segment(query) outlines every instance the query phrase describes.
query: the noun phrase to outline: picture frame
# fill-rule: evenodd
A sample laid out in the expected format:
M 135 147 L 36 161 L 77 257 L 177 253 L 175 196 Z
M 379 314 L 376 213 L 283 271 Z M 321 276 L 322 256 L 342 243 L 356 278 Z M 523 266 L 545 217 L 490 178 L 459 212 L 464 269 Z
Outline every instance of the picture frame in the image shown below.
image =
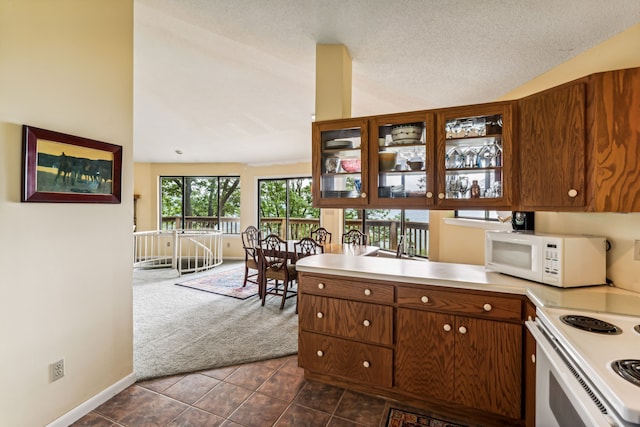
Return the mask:
M 79 203 L 121 203 L 122 146 L 30 126 L 23 124 L 22 181 L 21 202 Z

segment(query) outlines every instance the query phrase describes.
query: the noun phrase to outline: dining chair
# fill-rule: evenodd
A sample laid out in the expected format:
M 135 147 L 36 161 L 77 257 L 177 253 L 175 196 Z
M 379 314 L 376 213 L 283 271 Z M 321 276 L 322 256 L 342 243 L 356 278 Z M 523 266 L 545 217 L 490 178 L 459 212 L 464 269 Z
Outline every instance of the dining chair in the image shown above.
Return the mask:
M 405 251 L 405 237 L 404 235 L 400 235 L 398 239 L 398 241 L 396 251 L 396 258 L 402 258 L 403 255 Z
M 368 241 L 368 236 L 357 229 L 350 230 L 342 236 L 342 244 L 346 244 L 367 245 Z
M 244 288 L 247 284 L 248 281 L 259 285 L 258 277 L 259 273 L 259 261 L 258 254 L 256 250 L 256 246 L 260 241 L 260 230 L 253 226 L 248 226 L 241 234 L 243 247 L 245 252 L 245 272 L 243 284 Z M 255 270 L 255 273 L 249 274 L 250 270 Z
M 322 227 L 320 227 L 316 229 L 311 231 L 310 236 L 317 242 L 321 244 L 327 243 L 331 243 L 332 233 L 331 233 L 326 229 Z
M 287 249 L 287 241 L 283 240 L 277 234 L 271 234 L 261 241 L 257 251 L 259 256 L 260 282 L 262 301 L 264 307 L 267 295 L 274 295 L 282 297 L 280 309 L 283 309 L 286 299 L 297 295 L 297 291 L 290 288 L 297 277 L 297 273 L 295 268 L 295 264 L 289 262 L 291 257 Z M 270 281 L 274 284 L 270 288 L 266 285 Z M 279 286 L 282 281 L 282 287 Z
M 314 238 L 306 237 L 299 241 L 294 243 L 294 257 L 296 262 L 300 259 L 312 255 L 320 254 L 324 253 L 324 248 L 318 241 L 313 239 Z

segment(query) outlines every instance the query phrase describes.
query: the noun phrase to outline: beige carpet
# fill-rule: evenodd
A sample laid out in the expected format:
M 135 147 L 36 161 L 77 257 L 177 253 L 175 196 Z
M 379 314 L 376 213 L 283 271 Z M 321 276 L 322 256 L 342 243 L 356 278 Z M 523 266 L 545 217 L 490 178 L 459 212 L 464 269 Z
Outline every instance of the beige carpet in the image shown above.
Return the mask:
M 289 299 L 283 310 L 278 309 L 280 300 L 273 296 L 269 296 L 263 308 L 257 296 L 242 300 L 175 285 L 176 279 L 183 280 L 217 273 L 238 265 L 238 262 L 228 262 L 207 272 L 179 276 L 175 270 L 134 270 L 133 298 L 134 324 L 134 371 L 138 380 L 146 379 L 278 357 L 297 353 L 297 316 L 295 312 L 295 299 Z

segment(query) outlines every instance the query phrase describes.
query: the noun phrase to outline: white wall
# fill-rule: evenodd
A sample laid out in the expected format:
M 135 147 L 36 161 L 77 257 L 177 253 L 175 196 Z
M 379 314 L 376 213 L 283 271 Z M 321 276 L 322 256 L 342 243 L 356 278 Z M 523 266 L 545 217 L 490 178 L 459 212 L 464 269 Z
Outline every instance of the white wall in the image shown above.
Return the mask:
M 132 373 L 132 257 L 131 220 L 133 212 L 132 194 L 133 76 L 133 0 L 88 1 L 84 0 L 29 0 L 3 1 L 0 5 L 0 343 L 0 425 L 14 427 L 46 425 Z M 21 128 L 24 124 L 103 141 L 123 146 L 122 204 L 60 204 L 20 202 L 21 163 Z M 61 358 L 66 360 L 66 376 L 53 383 L 49 382 L 48 365 Z

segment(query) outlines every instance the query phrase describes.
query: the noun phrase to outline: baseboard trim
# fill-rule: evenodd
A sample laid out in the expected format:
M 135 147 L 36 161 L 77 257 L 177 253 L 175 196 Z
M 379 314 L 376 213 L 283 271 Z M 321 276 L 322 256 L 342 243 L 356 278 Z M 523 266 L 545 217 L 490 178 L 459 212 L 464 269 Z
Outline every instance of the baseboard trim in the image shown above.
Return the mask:
M 136 379 L 135 374 L 131 373 L 122 379 L 102 391 L 52 422 L 45 427 L 67 427 L 75 422 L 131 385 L 135 383 Z

